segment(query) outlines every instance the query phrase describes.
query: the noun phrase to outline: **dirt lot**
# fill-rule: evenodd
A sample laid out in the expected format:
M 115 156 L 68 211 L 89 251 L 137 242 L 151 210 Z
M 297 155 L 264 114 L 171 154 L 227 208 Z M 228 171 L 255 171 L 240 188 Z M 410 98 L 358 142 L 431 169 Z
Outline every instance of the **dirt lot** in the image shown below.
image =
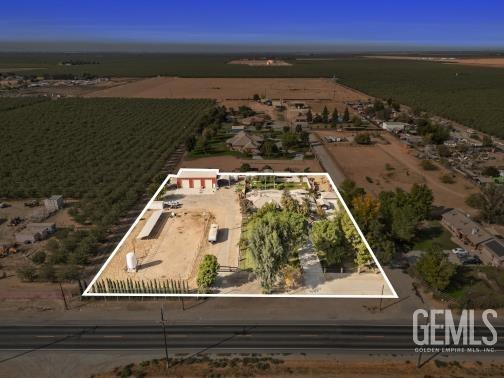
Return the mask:
M 143 240 L 135 239 L 153 212 L 148 210 L 103 272 L 100 278 L 105 278 L 125 280 L 129 278 L 141 280 L 158 279 L 189 279 L 192 271 L 192 264 L 198 255 L 205 230 L 210 219 L 210 213 L 192 212 L 182 210 L 175 212 L 177 217 L 170 217 L 168 212 L 164 212 L 150 237 Z M 126 254 L 134 249 L 139 265 L 137 273 L 126 273 Z
M 455 61 L 459 64 L 468 65 L 470 65 L 482 66 L 489 67 L 504 68 L 504 58 L 476 58 L 474 59 L 459 59 Z
M 212 157 L 207 157 L 182 161 L 181 166 L 183 168 L 217 168 L 225 172 L 238 171 L 242 164 L 246 163 L 250 164 L 252 168 L 261 170 L 265 165 L 269 165 L 275 171 L 284 171 L 288 168 L 293 170 L 295 172 L 303 172 L 307 167 L 312 172 L 323 172 L 323 170 L 315 159 L 307 160 L 283 160 L 279 159 L 271 160 L 261 160 L 243 159 L 232 156 L 216 156 Z
M 86 97 L 129 97 L 152 98 L 212 98 L 221 102 L 251 99 L 255 93 L 273 99 L 296 99 L 313 100 L 317 106 L 313 106 L 315 111 L 322 106 L 320 100 L 325 100 L 324 103 L 330 107 L 336 104 L 343 106 L 344 101 L 354 101 L 360 99 L 365 99 L 369 97 L 357 91 L 336 84 L 330 79 L 296 78 L 283 79 L 279 78 L 190 78 L 168 77 L 157 77 L 138 81 L 123 85 L 105 89 L 87 94 Z
M 392 136 L 387 134 L 382 134 L 383 138 L 390 144 L 377 144 L 370 146 L 357 146 L 330 144 L 325 145 L 335 162 L 341 169 L 347 178 L 352 180 L 372 194 L 377 195 L 384 190 L 393 190 L 397 187 L 407 190 L 415 183 L 425 183 L 432 189 L 434 196 L 434 203 L 440 205 L 459 208 L 471 213 L 475 210 L 465 205 L 465 198 L 472 192 L 478 189 L 470 182 L 458 174 L 454 184 L 442 184 L 439 177 L 450 172 L 439 165 L 439 170 L 431 171 L 426 171 L 421 168 L 419 159 L 412 155 L 412 151 L 405 146 Z M 318 131 L 318 136 L 335 135 L 335 131 Z
M 24 203 L 32 199 L 27 199 L 25 200 L 10 200 L 5 202 L 9 204 L 9 207 L 0 209 L 0 242 L 15 242 L 14 233 L 22 229 L 26 224 L 30 222 L 29 217 L 35 212 L 43 210 L 43 205 L 31 208 L 24 206 Z M 48 223 L 55 223 L 57 228 L 78 227 L 78 223 L 74 221 L 68 213 L 68 211 L 74 201 L 70 200 L 66 200 L 65 209 L 59 211 L 55 213 L 41 222 Z M 8 224 L 9 219 L 17 217 L 20 217 L 26 220 L 16 227 L 9 227 Z M 1 221 L 5 218 L 5 222 Z
M 149 209 L 136 226 L 100 276 L 101 280 L 107 278 L 124 280 L 128 278 L 136 280 L 169 279 L 177 279 L 188 280 L 191 287 L 196 288 L 196 275 L 199 262 L 204 254 L 215 254 L 221 266 L 238 266 L 238 243 L 240 236 L 241 215 L 235 193 L 231 190 L 222 189 L 213 194 L 183 194 L 179 191 L 169 193 L 165 200 L 177 200 L 182 203 L 182 207 L 175 210 L 165 210 L 149 237 L 142 240 L 135 239 L 153 212 Z M 138 272 L 129 274 L 125 269 L 127 253 L 134 250 L 138 261 Z M 220 228 L 217 243 L 212 245 L 206 240 L 210 223 L 217 223 Z M 169 215 L 175 213 L 175 218 Z

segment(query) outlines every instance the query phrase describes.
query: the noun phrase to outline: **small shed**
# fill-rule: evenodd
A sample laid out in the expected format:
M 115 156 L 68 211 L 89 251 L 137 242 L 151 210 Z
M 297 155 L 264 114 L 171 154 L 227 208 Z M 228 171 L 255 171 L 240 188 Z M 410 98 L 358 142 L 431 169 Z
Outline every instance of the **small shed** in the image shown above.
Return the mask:
M 45 207 L 50 213 L 55 212 L 63 208 L 64 206 L 64 200 L 62 195 L 52 195 L 51 197 L 44 199 L 44 205 Z

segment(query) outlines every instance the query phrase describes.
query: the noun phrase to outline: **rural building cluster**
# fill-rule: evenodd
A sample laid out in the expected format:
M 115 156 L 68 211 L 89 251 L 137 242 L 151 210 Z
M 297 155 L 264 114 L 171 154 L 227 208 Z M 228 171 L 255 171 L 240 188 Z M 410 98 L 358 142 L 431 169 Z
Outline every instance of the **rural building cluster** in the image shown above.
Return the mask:
M 361 247 L 347 245 L 341 255 L 343 260 L 334 267 L 317 247 L 321 236 L 309 230 L 345 221 L 355 237 L 360 238 L 356 227 L 351 222 L 333 184 L 327 174 L 297 174 L 281 173 L 271 174 L 224 172 L 214 169 L 181 169 L 177 175 L 171 176 L 156 199 L 152 201 L 121 243 L 111 259 L 101 270 L 89 288 L 89 295 L 117 293 L 127 294 L 248 295 L 263 295 L 266 286 L 269 293 L 284 295 L 381 295 L 385 284 L 385 295 L 393 295 L 383 276 L 379 273 L 371 254 L 361 241 Z M 282 214 L 296 220 L 298 244 L 288 244 L 292 250 L 285 250 L 285 259 L 281 260 L 282 268 L 276 272 L 273 281 L 264 284 L 262 275 L 267 263 L 253 253 L 252 244 L 257 231 L 254 227 L 272 210 L 271 216 Z M 210 284 L 202 288 L 201 271 L 212 258 L 215 263 L 215 276 Z M 353 248 L 364 248 L 360 253 L 367 254 L 367 268 L 363 265 L 357 268 L 354 261 L 356 252 Z M 286 238 L 296 239 L 293 234 Z
M 26 246 L 46 239 L 56 232 L 56 223 L 52 220 L 57 212 L 64 208 L 64 198 L 60 195 L 54 195 L 43 200 L 41 204 L 38 200 L 32 200 L 22 203 L 11 204 L 3 202 L 0 207 L 9 214 L 9 218 L 0 216 L 0 253 L 3 255 L 25 248 L 30 248 Z

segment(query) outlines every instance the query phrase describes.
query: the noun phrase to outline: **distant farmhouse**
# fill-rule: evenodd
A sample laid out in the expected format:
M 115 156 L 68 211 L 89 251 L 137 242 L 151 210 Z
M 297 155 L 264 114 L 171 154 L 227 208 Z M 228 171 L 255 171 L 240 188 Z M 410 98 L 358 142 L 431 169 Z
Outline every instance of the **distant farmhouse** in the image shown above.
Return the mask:
M 231 150 L 245 153 L 256 154 L 260 153 L 260 148 L 265 139 L 261 136 L 248 133 L 245 131 L 240 131 L 234 136 L 226 141 L 226 143 Z
M 401 122 L 383 122 L 382 124 L 382 128 L 390 132 L 397 133 L 404 131 L 407 126 L 409 126 L 409 124 Z
M 287 107 L 287 112 L 286 117 L 289 121 L 290 125 L 293 130 L 300 127 L 303 129 L 308 128 L 308 121 L 307 114 L 310 110 L 310 108 L 305 101 L 291 101 L 286 103 Z

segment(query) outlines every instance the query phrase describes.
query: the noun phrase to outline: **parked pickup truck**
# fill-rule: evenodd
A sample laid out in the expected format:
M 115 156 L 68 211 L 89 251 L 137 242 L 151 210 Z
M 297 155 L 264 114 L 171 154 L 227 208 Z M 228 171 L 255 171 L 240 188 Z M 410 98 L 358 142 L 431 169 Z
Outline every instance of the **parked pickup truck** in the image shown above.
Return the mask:
M 218 229 L 219 229 L 217 224 L 211 224 L 208 236 L 208 241 L 212 243 L 214 243 L 217 241 Z

